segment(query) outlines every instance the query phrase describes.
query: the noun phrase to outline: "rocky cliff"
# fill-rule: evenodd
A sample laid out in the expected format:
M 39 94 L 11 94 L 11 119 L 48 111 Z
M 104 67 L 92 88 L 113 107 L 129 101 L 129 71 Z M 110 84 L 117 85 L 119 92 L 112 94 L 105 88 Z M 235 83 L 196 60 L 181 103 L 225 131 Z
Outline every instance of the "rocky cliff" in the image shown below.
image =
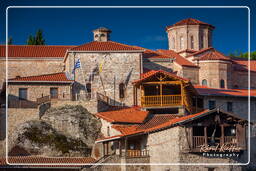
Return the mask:
M 37 155 L 54 156 L 89 156 L 95 141 L 98 137 L 100 133 L 101 124 L 100 120 L 96 118 L 93 114 L 89 113 L 86 109 L 79 105 L 77 106 L 64 106 L 56 108 L 52 108 L 48 109 L 44 115 L 40 120 L 34 120 L 23 123 L 17 127 L 15 132 L 13 135 L 14 142 L 14 146 L 22 148 L 31 154 Z

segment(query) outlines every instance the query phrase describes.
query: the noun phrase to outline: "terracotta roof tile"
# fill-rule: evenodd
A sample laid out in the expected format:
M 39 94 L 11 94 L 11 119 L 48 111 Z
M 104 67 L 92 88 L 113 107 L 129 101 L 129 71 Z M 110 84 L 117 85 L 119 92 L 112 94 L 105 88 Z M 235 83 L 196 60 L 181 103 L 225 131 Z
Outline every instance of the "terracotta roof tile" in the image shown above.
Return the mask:
M 148 115 L 149 112 L 148 111 L 144 111 L 140 110 L 140 107 L 130 107 L 126 108 L 118 110 L 103 112 L 98 113 L 95 115 L 109 122 L 124 123 L 142 123 Z
M 147 133 L 161 129 L 167 128 L 168 127 L 173 126 L 178 123 L 187 121 L 191 119 L 195 118 L 202 115 L 207 114 L 207 112 L 210 110 L 204 110 L 204 111 L 194 114 L 178 117 L 180 116 L 175 117 L 175 115 L 161 116 L 155 116 L 155 119 L 154 117 L 150 120 L 149 121 L 139 125 L 135 126 L 134 125 L 129 127 L 123 127 L 121 132 L 123 133 L 115 136 L 115 138 L 120 138 L 124 136 L 136 134 L 141 134 Z M 103 139 L 106 140 L 108 140 L 112 138 L 113 137 L 107 137 Z
M 216 50 L 212 47 L 207 47 L 209 48 L 204 48 L 189 55 L 187 57 L 200 55 L 208 51 Z
M 231 60 L 230 57 L 228 57 L 221 53 L 215 50 L 213 51 L 211 51 L 205 54 L 204 54 L 197 59 L 198 60 L 202 61 L 205 60 L 224 60 L 229 61 Z
M 193 67 L 197 67 L 197 66 L 188 60 L 183 57 L 177 53 L 171 50 L 166 50 L 160 49 L 156 51 L 158 52 L 165 55 L 171 56 L 172 57 L 176 59 L 173 61 L 180 65 L 183 66 Z
M 91 157 L 50 157 L 32 156 L 17 156 L 13 157 L 8 157 L 8 162 L 14 164 L 19 164 L 21 163 L 26 165 L 33 164 L 46 164 L 48 165 L 32 166 L 32 165 L 29 167 L 80 167 L 85 164 L 93 163 L 97 162 L 95 161 L 97 160 Z M 8 165 L 5 157 L 1 157 L 3 158 L 0 158 L 0 166 L 7 165 Z M 80 165 L 71 165 L 73 164 L 82 164 Z M 59 165 L 57 164 L 65 164 L 63 165 L 57 166 Z
M 71 51 L 142 51 L 142 50 L 137 48 L 133 46 L 127 45 L 120 43 L 112 41 L 101 42 L 97 41 L 93 41 L 73 48 L 72 47 Z
M 139 83 L 146 80 L 151 77 L 157 74 L 162 73 L 168 76 L 176 79 L 185 81 L 189 81 L 188 79 L 184 78 L 178 76 L 173 73 L 167 72 L 168 71 L 158 70 L 151 70 L 147 72 L 142 74 L 141 76 L 142 78 L 138 80 L 133 81 L 134 84 Z
M 37 81 L 42 82 L 73 82 L 73 80 L 69 80 L 66 75 L 65 73 L 55 73 L 51 74 L 39 75 L 34 76 L 22 77 L 18 77 L 11 79 L 8 80 L 8 82 L 33 82 Z
M 176 26 L 187 25 L 204 25 L 209 26 L 213 28 L 215 28 L 215 27 L 207 23 L 200 21 L 196 19 L 190 18 L 186 18 L 188 19 L 184 19 L 170 26 L 167 26 L 166 29 Z
M 249 63 L 248 59 L 242 59 L 236 58 L 232 58 L 233 65 L 233 69 L 239 71 L 246 71 L 246 73 L 249 69 Z M 256 60 L 250 60 L 250 71 L 255 72 L 256 72 Z
M 57 45 L 8 45 L 8 57 L 31 57 L 35 58 L 46 57 L 53 57 L 62 58 L 64 57 L 67 50 L 76 46 Z M 6 53 L 5 55 L 6 49 L 6 45 L 0 45 L 0 57 L 6 57 Z
M 248 97 L 249 93 L 248 89 L 223 89 L 211 88 L 204 86 L 198 85 L 196 85 L 194 86 L 200 95 L 204 95 L 217 96 L 235 96 L 244 97 Z M 256 97 L 256 90 L 252 90 L 251 88 L 251 96 Z

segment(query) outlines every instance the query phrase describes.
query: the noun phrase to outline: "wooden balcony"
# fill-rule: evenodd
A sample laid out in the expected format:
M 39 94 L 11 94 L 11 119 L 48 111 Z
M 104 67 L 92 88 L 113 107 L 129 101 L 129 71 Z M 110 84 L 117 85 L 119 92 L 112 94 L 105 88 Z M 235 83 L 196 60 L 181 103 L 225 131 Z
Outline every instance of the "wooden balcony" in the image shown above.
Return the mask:
M 126 157 L 149 157 L 149 151 L 147 150 L 127 150 L 126 153 Z
M 180 95 L 158 95 L 154 96 L 142 96 L 141 99 L 141 106 L 144 107 L 164 107 L 181 106 L 182 104 L 182 96 Z

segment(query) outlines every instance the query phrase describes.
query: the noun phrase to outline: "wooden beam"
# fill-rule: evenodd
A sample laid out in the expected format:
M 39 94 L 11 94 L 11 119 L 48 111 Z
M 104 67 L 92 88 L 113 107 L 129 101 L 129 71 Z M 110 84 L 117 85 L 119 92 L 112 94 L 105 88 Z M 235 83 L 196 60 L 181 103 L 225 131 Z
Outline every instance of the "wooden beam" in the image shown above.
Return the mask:
M 157 81 L 155 82 L 145 82 L 141 84 L 180 84 L 183 82 L 179 81 Z
M 208 144 L 208 138 L 207 140 L 208 135 L 207 134 L 207 127 L 205 125 L 204 130 L 204 138 L 205 144 Z
M 223 145 L 224 143 L 224 125 L 222 123 L 221 128 L 221 135 L 220 144 Z

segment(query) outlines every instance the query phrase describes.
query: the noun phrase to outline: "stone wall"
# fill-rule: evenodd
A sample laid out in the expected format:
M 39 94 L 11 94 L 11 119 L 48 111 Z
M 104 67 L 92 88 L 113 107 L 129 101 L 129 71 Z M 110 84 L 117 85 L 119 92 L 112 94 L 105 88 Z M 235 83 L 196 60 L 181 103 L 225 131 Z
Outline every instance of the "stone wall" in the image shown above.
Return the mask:
M 114 101 L 115 101 L 115 105 L 123 105 L 123 104 L 128 106 L 133 105 L 133 88 L 132 81 L 140 78 L 141 67 L 140 63 L 141 57 L 141 53 L 76 53 L 75 57 L 76 59 L 80 58 L 81 64 L 81 68 L 75 70 L 75 77 L 76 83 L 74 87 L 74 93 L 79 94 L 86 93 L 85 85 L 91 82 L 92 97 L 96 99 L 96 92 L 107 95 Z M 71 62 L 66 69 L 71 75 L 73 67 L 72 61 L 74 61 L 73 54 L 69 54 L 66 63 Z M 122 82 L 125 86 L 125 97 L 120 99 L 119 95 L 119 86 Z M 99 73 L 97 68 L 101 68 L 102 72 Z
M 144 67 L 151 70 L 163 70 L 169 72 L 173 72 L 173 62 L 170 61 L 166 62 L 150 61 L 143 61 L 143 67 Z
M 246 97 L 237 97 L 219 96 L 204 96 L 204 108 L 207 109 L 209 108 L 209 100 L 213 100 L 216 101 L 216 107 L 220 106 L 220 109 L 226 111 L 227 111 L 227 102 L 232 102 L 233 104 L 233 113 L 236 115 L 245 119 L 248 119 L 248 98 Z M 251 102 L 251 121 L 256 121 L 256 99 L 252 97 Z
M 176 51 L 176 52 L 181 51 L 187 49 L 191 49 L 198 50 L 212 46 L 212 30 L 211 28 L 207 26 L 191 25 L 183 25 L 181 26 L 177 26 L 170 28 L 167 30 L 168 40 L 169 49 Z M 191 37 L 193 36 L 194 47 L 191 47 Z M 183 42 L 180 41 L 180 38 L 183 37 Z M 184 43 L 183 44 L 183 45 L 180 44 Z
M 233 87 L 231 88 L 236 88 L 236 87 L 240 89 L 244 89 L 248 88 L 248 72 L 246 71 L 237 71 L 233 70 L 232 73 L 232 83 Z M 250 72 L 251 76 L 250 85 L 252 89 L 256 89 L 256 72 Z
M 223 79 L 225 83 L 225 88 L 232 88 L 231 77 L 231 66 L 229 62 L 220 61 L 216 60 L 217 61 L 200 61 L 199 66 L 200 67 L 199 72 L 199 81 L 200 85 L 202 84 L 202 80 L 206 79 L 207 81 L 207 86 L 214 88 L 220 88 L 220 80 Z
M 63 59 L 61 58 L 45 58 L 35 59 L 27 58 L 23 57 L 25 58 L 13 58 L 8 60 L 8 78 L 14 78 L 17 76 L 22 76 L 20 77 L 27 76 L 38 75 L 62 72 L 63 68 Z M 6 62 L 5 58 L 0 57 L 0 69 L 1 67 L 0 74 L 0 90 L 4 82 L 6 73 L 5 68 Z
M 149 168 L 152 166 L 148 165 L 139 165 L 139 163 L 150 163 L 150 158 L 148 157 L 135 157 L 133 158 L 126 158 L 124 159 L 125 163 L 127 163 L 126 167 L 126 171 L 148 171 L 152 170 Z M 133 165 L 133 163 L 136 164 L 138 165 Z
M 18 98 L 19 96 L 19 88 L 27 88 L 28 95 L 27 100 L 32 101 L 36 101 L 38 97 L 39 98 L 43 96 L 47 96 L 50 95 L 50 88 L 58 88 L 58 98 L 65 100 L 67 100 L 71 99 L 71 86 L 68 84 L 9 84 L 8 87 L 9 94 L 9 98 L 10 100 L 14 100 Z
M 8 109 L 8 142 L 9 140 L 8 148 L 12 147 L 13 142 L 12 141 L 12 134 L 15 130 L 16 127 L 21 124 L 27 121 L 31 120 L 35 120 L 39 119 L 39 113 L 38 109 Z
M 199 84 L 199 68 L 195 67 L 187 67 L 183 66 L 182 69 L 182 74 L 181 74 L 183 78 L 186 78 L 190 80 L 192 84 Z

